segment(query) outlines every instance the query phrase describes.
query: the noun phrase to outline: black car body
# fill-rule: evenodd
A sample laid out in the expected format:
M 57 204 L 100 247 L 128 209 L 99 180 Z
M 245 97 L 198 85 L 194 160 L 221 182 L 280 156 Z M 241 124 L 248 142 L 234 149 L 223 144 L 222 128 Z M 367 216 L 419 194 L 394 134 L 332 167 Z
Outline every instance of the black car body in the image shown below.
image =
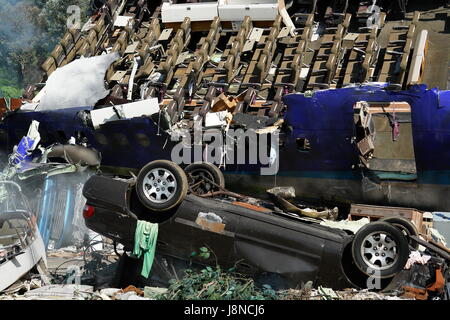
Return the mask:
M 270 209 L 217 198 L 205 198 L 189 194 L 179 206 L 170 212 L 153 212 L 142 206 L 137 198 L 133 180 L 123 180 L 100 176 L 93 176 L 86 183 L 83 190 L 91 214 L 85 215 L 86 225 L 93 230 L 124 245 L 126 251 L 131 251 L 134 244 L 134 235 L 138 219 L 159 223 L 159 230 L 156 254 L 200 265 L 218 263 L 222 268 L 236 267 L 237 272 L 249 275 L 278 287 L 295 287 L 312 280 L 315 285 L 340 288 L 364 285 L 358 283 L 355 268 L 351 265 L 348 248 L 353 236 L 342 230 L 322 226 L 315 222 L 297 218 Z M 208 246 L 213 254 L 207 261 L 195 256 L 191 257 L 193 252 L 204 246 Z M 220 218 L 218 222 L 200 217 L 201 212 Z

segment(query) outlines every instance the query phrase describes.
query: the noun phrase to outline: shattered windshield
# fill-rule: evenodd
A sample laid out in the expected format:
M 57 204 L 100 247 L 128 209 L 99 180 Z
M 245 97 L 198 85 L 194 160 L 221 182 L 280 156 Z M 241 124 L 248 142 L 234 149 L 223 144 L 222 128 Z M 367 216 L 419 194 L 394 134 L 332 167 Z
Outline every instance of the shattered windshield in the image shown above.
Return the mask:
M 9 181 L 0 181 L 0 215 L 2 215 L 19 211 L 23 212 L 28 214 L 29 210 L 24 197 L 22 193 L 19 185 L 13 182 Z

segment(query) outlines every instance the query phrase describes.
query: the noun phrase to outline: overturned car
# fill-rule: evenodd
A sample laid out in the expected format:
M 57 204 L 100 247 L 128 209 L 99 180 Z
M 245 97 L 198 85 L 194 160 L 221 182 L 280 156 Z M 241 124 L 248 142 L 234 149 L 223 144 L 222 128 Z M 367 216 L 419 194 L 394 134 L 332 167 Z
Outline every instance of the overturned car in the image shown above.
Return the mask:
M 355 287 L 367 288 L 373 279 L 378 279 L 382 286 L 386 286 L 398 272 L 402 270 L 408 258 L 411 248 L 417 245 L 409 238 L 418 233 L 413 224 L 405 219 L 399 218 L 364 224 L 355 234 L 348 230 L 334 228 L 321 224 L 322 220 L 308 217 L 308 212 L 329 212 L 329 218 L 336 217 L 332 210 L 290 209 L 280 194 L 271 194 L 274 201 L 260 200 L 229 192 L 223 188 L 223 177 L 217 168 L 207 163 L 194 163 L 183 170 L 171 161 L 158 160 L 149 163 L 139 172 L 138 176 L 128 180 L 97 175 L 90 178 L 84 186 L 83 193 L 88 200 L 83 215 L 89 228 L 124 245 L 124 252 L 133 250 L 135 239 L 135 232 L 138 221 L 143 220 L 159 224 L 159 230 L 156 248 L 156 262 L 153 267 L 151 280 L 166 281 L 181 269 L 173 267 L 210 264 L 216 263 L 225 268 L 233 267 L 239 273 L 250 275 L 262 283 L 269 283 L 275 287 L 295 287 L 312 280 L 314 284 L 336 288 Z M 213 254 L 206 260 L 191 254 L 205 245 Z M 124 253 L 122 265 L 130 275 L 130 259 Z M 143 277 L 137 276 L 133 281 L 145 281 Z

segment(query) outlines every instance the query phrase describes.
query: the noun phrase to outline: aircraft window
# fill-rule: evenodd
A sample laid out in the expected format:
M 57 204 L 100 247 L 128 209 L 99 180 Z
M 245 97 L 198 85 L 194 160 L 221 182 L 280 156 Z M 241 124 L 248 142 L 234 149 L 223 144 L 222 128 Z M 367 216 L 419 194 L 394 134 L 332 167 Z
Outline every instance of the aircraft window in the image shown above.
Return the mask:
M 144 147 L 149 147 L 150 145 L 150 141 L 149 137 L 145 134 L 141 133 L 137 133 L 136 136 L 137 141 L 139 144 L 140 145 Z
M 57 137 L 60 143 L 67 143 L 68 139 L 64 131 L 60 130 L 56 131 Z
M 104 134 L 100 133 L 96 133 L 95 136 L 96 141 L 101 144 L 103 145 L 107 145 L 108 144 L 108 140 L 106 136 Z
M 116 133 L 115 135 L 114 133 L 114 137 L 118 145 L 122 146 L 126 146 L 130 143 L 129 142 L 125 134 L 120 133 Z
M 311 150 L 311 146 L 309 140 L 306 138 L 297 138 L 296 141 L 297 146 L 297 150 L 303 152 L 307 152 Z

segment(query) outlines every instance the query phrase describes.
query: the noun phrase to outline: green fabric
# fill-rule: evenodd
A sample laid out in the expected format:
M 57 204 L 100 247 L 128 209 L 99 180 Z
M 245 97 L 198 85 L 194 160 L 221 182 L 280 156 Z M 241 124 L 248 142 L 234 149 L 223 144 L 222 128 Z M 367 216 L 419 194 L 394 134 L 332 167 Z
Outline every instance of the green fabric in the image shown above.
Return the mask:
M 135 235 L 135 243 L 133 253 L 139 259 L 143 254 L 143 266 L 141 271 L 141 275 L 147 279 L 149 275 L 152 267 L 155 253 L 158 234 L 158 224 L 155 224 L 145 221 L 138 220 Z

